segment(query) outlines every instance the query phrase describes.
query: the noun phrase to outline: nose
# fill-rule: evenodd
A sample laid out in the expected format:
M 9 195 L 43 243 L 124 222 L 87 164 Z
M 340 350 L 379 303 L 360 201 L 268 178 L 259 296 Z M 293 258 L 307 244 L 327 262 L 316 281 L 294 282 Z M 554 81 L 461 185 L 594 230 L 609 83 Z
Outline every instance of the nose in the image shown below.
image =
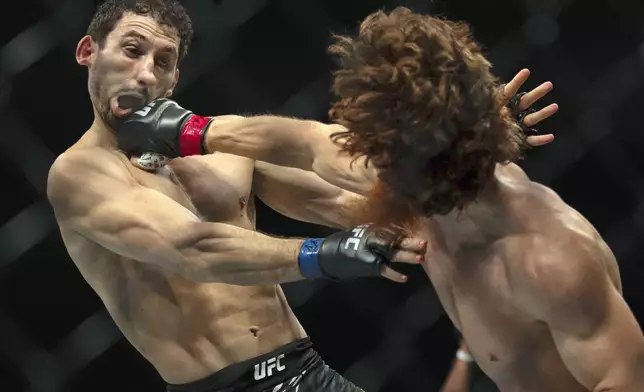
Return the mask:
M 147 56 L 140 61 L 140 66 L 138 71 L 137 80 L 139 86 L 146 88 L 153 86 L 156 82 L 157 78 L 154 72 L 155 66 L 154 60 L 151 56 Z

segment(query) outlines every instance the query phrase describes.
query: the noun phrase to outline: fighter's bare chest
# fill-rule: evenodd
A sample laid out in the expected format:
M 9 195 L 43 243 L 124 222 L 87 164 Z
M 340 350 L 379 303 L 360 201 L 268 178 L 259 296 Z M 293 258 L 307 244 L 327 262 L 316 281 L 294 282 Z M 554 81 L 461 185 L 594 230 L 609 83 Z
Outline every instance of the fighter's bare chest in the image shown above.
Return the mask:
M 206 157 L 189 157 L 175 160 L 169 165 L 154 173 L 147 172 L 136 169 L 132 171 L 135 178 L 141 185 L 155 190 L 169 197 L 206 221 L 227 222 L 234 222 L 246 217 L 250 205 L 252 203 L 251 194 L 254 163 L 250 160 L 225 154 L 217 154 Z
M 425 269 L 446 311 L 460 330 L 464 319 L 484 308 L 491 307 L 495 313 L 500 312 L 506 307 L 513 308 L 510 304 L 511 294 L 509 290 L 502 262 L 487 250 L 471 250 L 459 249 L 455 251 L 444 249 L 425 264 Z M 488 314 L 484 310 L 483 314 Z
M 498 367 L 504 367 L 516 360 L 517 353 L 523 352 L 531 342 L 539 342 L 543 331 L 543 326 L 534 320 L 517 307 L 507 273 L 505 260 L 495 252 L 494 246 L 480 248 L 461 248 L 444 251 L 446 255 L 426 264 L 425 268 L 445 310 L 454 324 L 468 342 L 470 350 L 475 356 L 480 364 L 488 370 Z

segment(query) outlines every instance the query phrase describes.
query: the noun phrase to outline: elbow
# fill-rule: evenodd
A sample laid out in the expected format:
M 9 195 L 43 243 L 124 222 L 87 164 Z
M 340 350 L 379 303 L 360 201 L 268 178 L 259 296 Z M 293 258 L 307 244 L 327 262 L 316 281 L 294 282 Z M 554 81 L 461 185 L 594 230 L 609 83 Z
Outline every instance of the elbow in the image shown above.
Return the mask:
M 173 269 L 175 273 L 190 281 L 206 283 L 224 283 L 230 280 L 229 275 L 234 273 L 234 266 L 240 258 L 231 242 L 229 237 L 217 229 L 216 225 L 208 222 L 191 222 L 182 229 L 173 240 L 173 246 L 178 256 L 173 262 Z
M 596 387 L 591 389 L 594 392 L 639 392 L 644 391 L 644 378 L 640 373 L 635 375 L 629 376 L 624 375 L 618 380 L 607 379 L 599 383 Z
M 130 228 L 127 233 L 122 235 L 130 240 L 131 243 L 137 244 L 135 253 L 130 252 L 130 257 L 144 263 L 154 265 L 165 271 L 182 277 L 189 280 L 196 280 L 199 276 L 199 261 L 198 237 L 193 229 L 183 230 L 174 229 L 169 232 L 160 232 L 147 227 L 145 228 Z
M 594 392 L 639 392 L 644 391 L 644 362 L 640 359 L 620 368 L 622 369 L 617 368 L 606 377 L 599 382 L 595 387 L 591 389 Z
M 631 383 L 626 382 L 610 386 L 602 386 L 591 390 L 594 392 L 640 392 L 644 390 L 644 386 L 641 382 L 637 382 Z
M 207 273 L 203 255 L 203 242 L 207 239 L 206 226 L 203 222 L 190 222 L 186 226 L 174 231 L 171 237 L 165 238 L 173 251 L 162 256 L 167 267 L 174 273 L 186 279 L 197 282 L 212 282 L 213 278 L 212 273 Z
M 174 260 L 168 262 L 170 271 L 187 280 L 200 283 L 211 283 L 222 282 L 223 280 L 214 265 L 207 265 L 203 262 L 203 258 L 198 248 L 190 248 L 186 247 L 178 250 L 178 257 Z

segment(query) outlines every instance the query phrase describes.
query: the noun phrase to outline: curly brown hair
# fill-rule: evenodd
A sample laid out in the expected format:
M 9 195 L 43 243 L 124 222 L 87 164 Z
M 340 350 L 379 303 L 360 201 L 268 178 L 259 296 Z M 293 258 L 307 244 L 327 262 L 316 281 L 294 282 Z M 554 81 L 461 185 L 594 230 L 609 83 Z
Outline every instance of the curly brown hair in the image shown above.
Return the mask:
M 333 91 L 338 98 L 329 113 L 334 121 L 346 127 L 346 131 L 335 133 L 332 138 L 344 151 L 355 157 L 363 156 L 379 170 L 381 185 L 377 190 L 377 197 L 385 200 L 389 207 L 405 205 L 413 212 L 425 216 L 444 214 L 463 207 L 474 200 L 493 175 L 496 164 L 514 161 L 520 157 L 523 143 L 522 130 L 505 108 L 501 85 L 491 72 L 491 64 L 484 56 L 466 24 L 418 14 L 400 6 L 388 14 L 381 11 L 369 15 L 361 24 L 358 37 L 334 36 L 335 41 L 329 48 L 330 53 L 338 56 L 342 65 L 334 74 Z

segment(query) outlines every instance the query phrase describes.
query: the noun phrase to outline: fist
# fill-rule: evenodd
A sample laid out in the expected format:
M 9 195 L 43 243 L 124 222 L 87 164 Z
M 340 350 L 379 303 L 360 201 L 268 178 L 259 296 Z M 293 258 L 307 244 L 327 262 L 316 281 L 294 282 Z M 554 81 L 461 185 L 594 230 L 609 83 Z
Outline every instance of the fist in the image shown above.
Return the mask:
M 192 155 L 198 155 L 203 153 L 202 142 L 211 119 L 206 117 L 198 116 L 180 106 L 176 102 L 163 98 L 151 102 L 133 113 L 121 122 L 117 131 L 118 146 L 122 151 L 131 156 L 160 156 L 154 154 L 159 154 L 168 158 L 174 158 Z

